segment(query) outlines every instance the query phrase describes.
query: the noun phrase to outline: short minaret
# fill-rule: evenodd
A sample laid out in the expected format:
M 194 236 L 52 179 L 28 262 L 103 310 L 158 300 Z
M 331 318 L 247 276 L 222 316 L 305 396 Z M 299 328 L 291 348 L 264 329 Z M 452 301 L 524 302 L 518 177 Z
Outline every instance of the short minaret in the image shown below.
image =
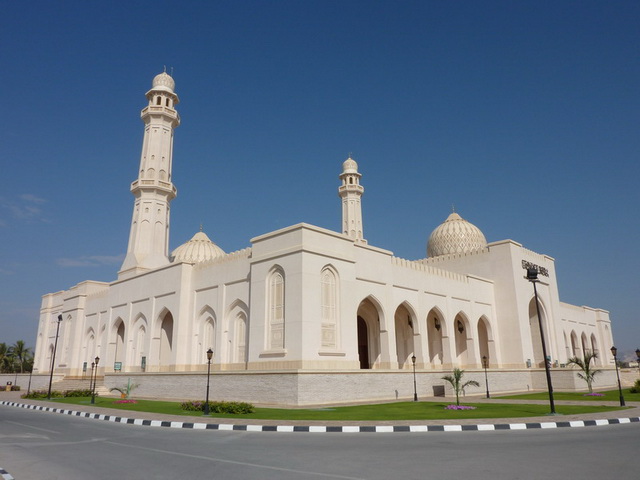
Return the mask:
M 170 203 L 177 193 L 175 186 L 171 183 L 172 171 L 173 137 L 175 128 L 179 125 L 180 119 L 175 107 L 179 102 L 178 96 L 174 93 L 175 81 L 165 72 L 156 76 L 153 80 L 151 89 L 146 94 L 149 104 L 140 112 L 145 127 L 138 179 L 131 184 L 131 191 L 135 198 L 127 254 L 119 273 L 119 278 L 126 278 L 148 270 L 169 264 L 168 250 L 170 218 Z
M 364 189 L 359 183 L 361 175 L 358 171 L 358 165 L 350 156 L 347 160 L 343 162 L 343 171 L 339 177 L 343 183 L 338 190 L 339 195 L 342 199 L 342 233 L 358 242 L 366 243 L 363 237 L 363 225 L 362 216 L 361 199 Z

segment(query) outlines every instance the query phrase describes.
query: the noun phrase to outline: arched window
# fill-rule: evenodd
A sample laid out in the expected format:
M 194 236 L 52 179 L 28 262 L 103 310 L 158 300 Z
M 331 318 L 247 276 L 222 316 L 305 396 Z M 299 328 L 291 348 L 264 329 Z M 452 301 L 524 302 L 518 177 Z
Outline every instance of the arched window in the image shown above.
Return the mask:
M 269 282 L 269 322 L 268 349 L 273 350 L 284 349 L 285 332 L 284 325 L 285 321 L 284 314 L 284 300 L 285 288 L 283 275 L 280 271 L 276 270 L 271 275 Z
M 324 268 L 321 273 L 321 346 L 324 348 L 337 348 L 337 281 L 335 273 L 329 268 Z
M 238 363 L 246 362 L 246 316 L 244 312 L 239 312 L 236 317 L 236 357 L 235 361 Z

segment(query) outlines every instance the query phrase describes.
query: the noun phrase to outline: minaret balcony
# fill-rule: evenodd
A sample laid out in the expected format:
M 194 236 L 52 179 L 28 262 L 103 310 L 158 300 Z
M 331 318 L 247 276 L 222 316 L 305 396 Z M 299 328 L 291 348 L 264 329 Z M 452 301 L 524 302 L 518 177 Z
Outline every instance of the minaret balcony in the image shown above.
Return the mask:
M 346 185 L 343 185 L 338 187 L 339 196 L 340 195 L 351 193 L 357 193 L 361 194 L 364 192 L 364 188 L 360 185 L 356 184 L 350 184 Z
M 160 190 L 169 193 L 173 199 L 177 194 L 177 190 L 175 186 L 170 182 L 154 179 L 139 179 L 131 183 L 131 191 L 135 193 L 135 191 L 140 190 Z
M 141 110 L 141 118 L 145 119 L 144 118 L 148 116 L 167 116 L 173 119 L 177 120 L 178 125 L 180 121 L 180 117 L 177 111 L 169 107 L 161 105 L 150 105 Z

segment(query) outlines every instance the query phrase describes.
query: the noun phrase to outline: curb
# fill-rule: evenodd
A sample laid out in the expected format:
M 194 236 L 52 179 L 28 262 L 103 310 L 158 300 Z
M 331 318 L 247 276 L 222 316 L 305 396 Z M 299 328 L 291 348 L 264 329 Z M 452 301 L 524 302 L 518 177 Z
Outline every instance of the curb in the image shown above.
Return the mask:
M 634 423 L 640 422 L 640 417 L 619 418 L 592 420 L 495 424 L 421 425 L 404 425 L 348 426 L 309 426 L 287 425 L 250 425 L 201 423 L 138 419 L 62 409 L 14 402 L 2 401 L 0 405 L 57 413 L 92 419 L 142 426 L 208 430 L 260 432 L 295 432 L 318 433 L 393 433 L 438 432 L 487 431 L 567 428 L 601 426 Z M 10 476 L 6 480 L 13 480 Z
M 13 476 L 12 476 L 5 470 L 1 467 L 0 468 L 0 478 L 2 478 L 4 480 L 15 480 Z

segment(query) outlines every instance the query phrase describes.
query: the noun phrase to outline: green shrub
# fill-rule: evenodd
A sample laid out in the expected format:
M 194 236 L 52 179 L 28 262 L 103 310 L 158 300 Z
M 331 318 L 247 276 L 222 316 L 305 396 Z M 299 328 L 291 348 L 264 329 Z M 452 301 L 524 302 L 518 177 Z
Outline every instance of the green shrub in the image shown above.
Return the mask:
M 48 390 L 40 390 L 36 391 L 34 390 L 27 394 L 22 395 L 21 398 L 34 399 L 43 399 L 47 398 L 48 394 Z M 64 393 L 59 391 L 51 390 L 51 397 L 59 398 L 64 397 Z
M 88 389 L 79 389 L 75 390 L 69 390 L 64 392 L 64 397 L 88 397 L 92 396 L 92 390 Z
M 215 402 L 209 401 L 209 407 L 210 413 L 227 414 L 248 414 L 254 412 L 255 408 L 252 404 L 243 402 L 224 402 L 226 401 Z M 188 401 L 181 404 L 181 409 L 187 411 L 204 411 L 205 401 Z
M 20 391 L 21 389 L 22 388 L 18 385 L 12 385 L 11 387 L 11 391 Z
M 640 378 L 638 381 L 637 379 L 633 387 L 630 388 L 630 392 L 633 393 L 640 393 Z

